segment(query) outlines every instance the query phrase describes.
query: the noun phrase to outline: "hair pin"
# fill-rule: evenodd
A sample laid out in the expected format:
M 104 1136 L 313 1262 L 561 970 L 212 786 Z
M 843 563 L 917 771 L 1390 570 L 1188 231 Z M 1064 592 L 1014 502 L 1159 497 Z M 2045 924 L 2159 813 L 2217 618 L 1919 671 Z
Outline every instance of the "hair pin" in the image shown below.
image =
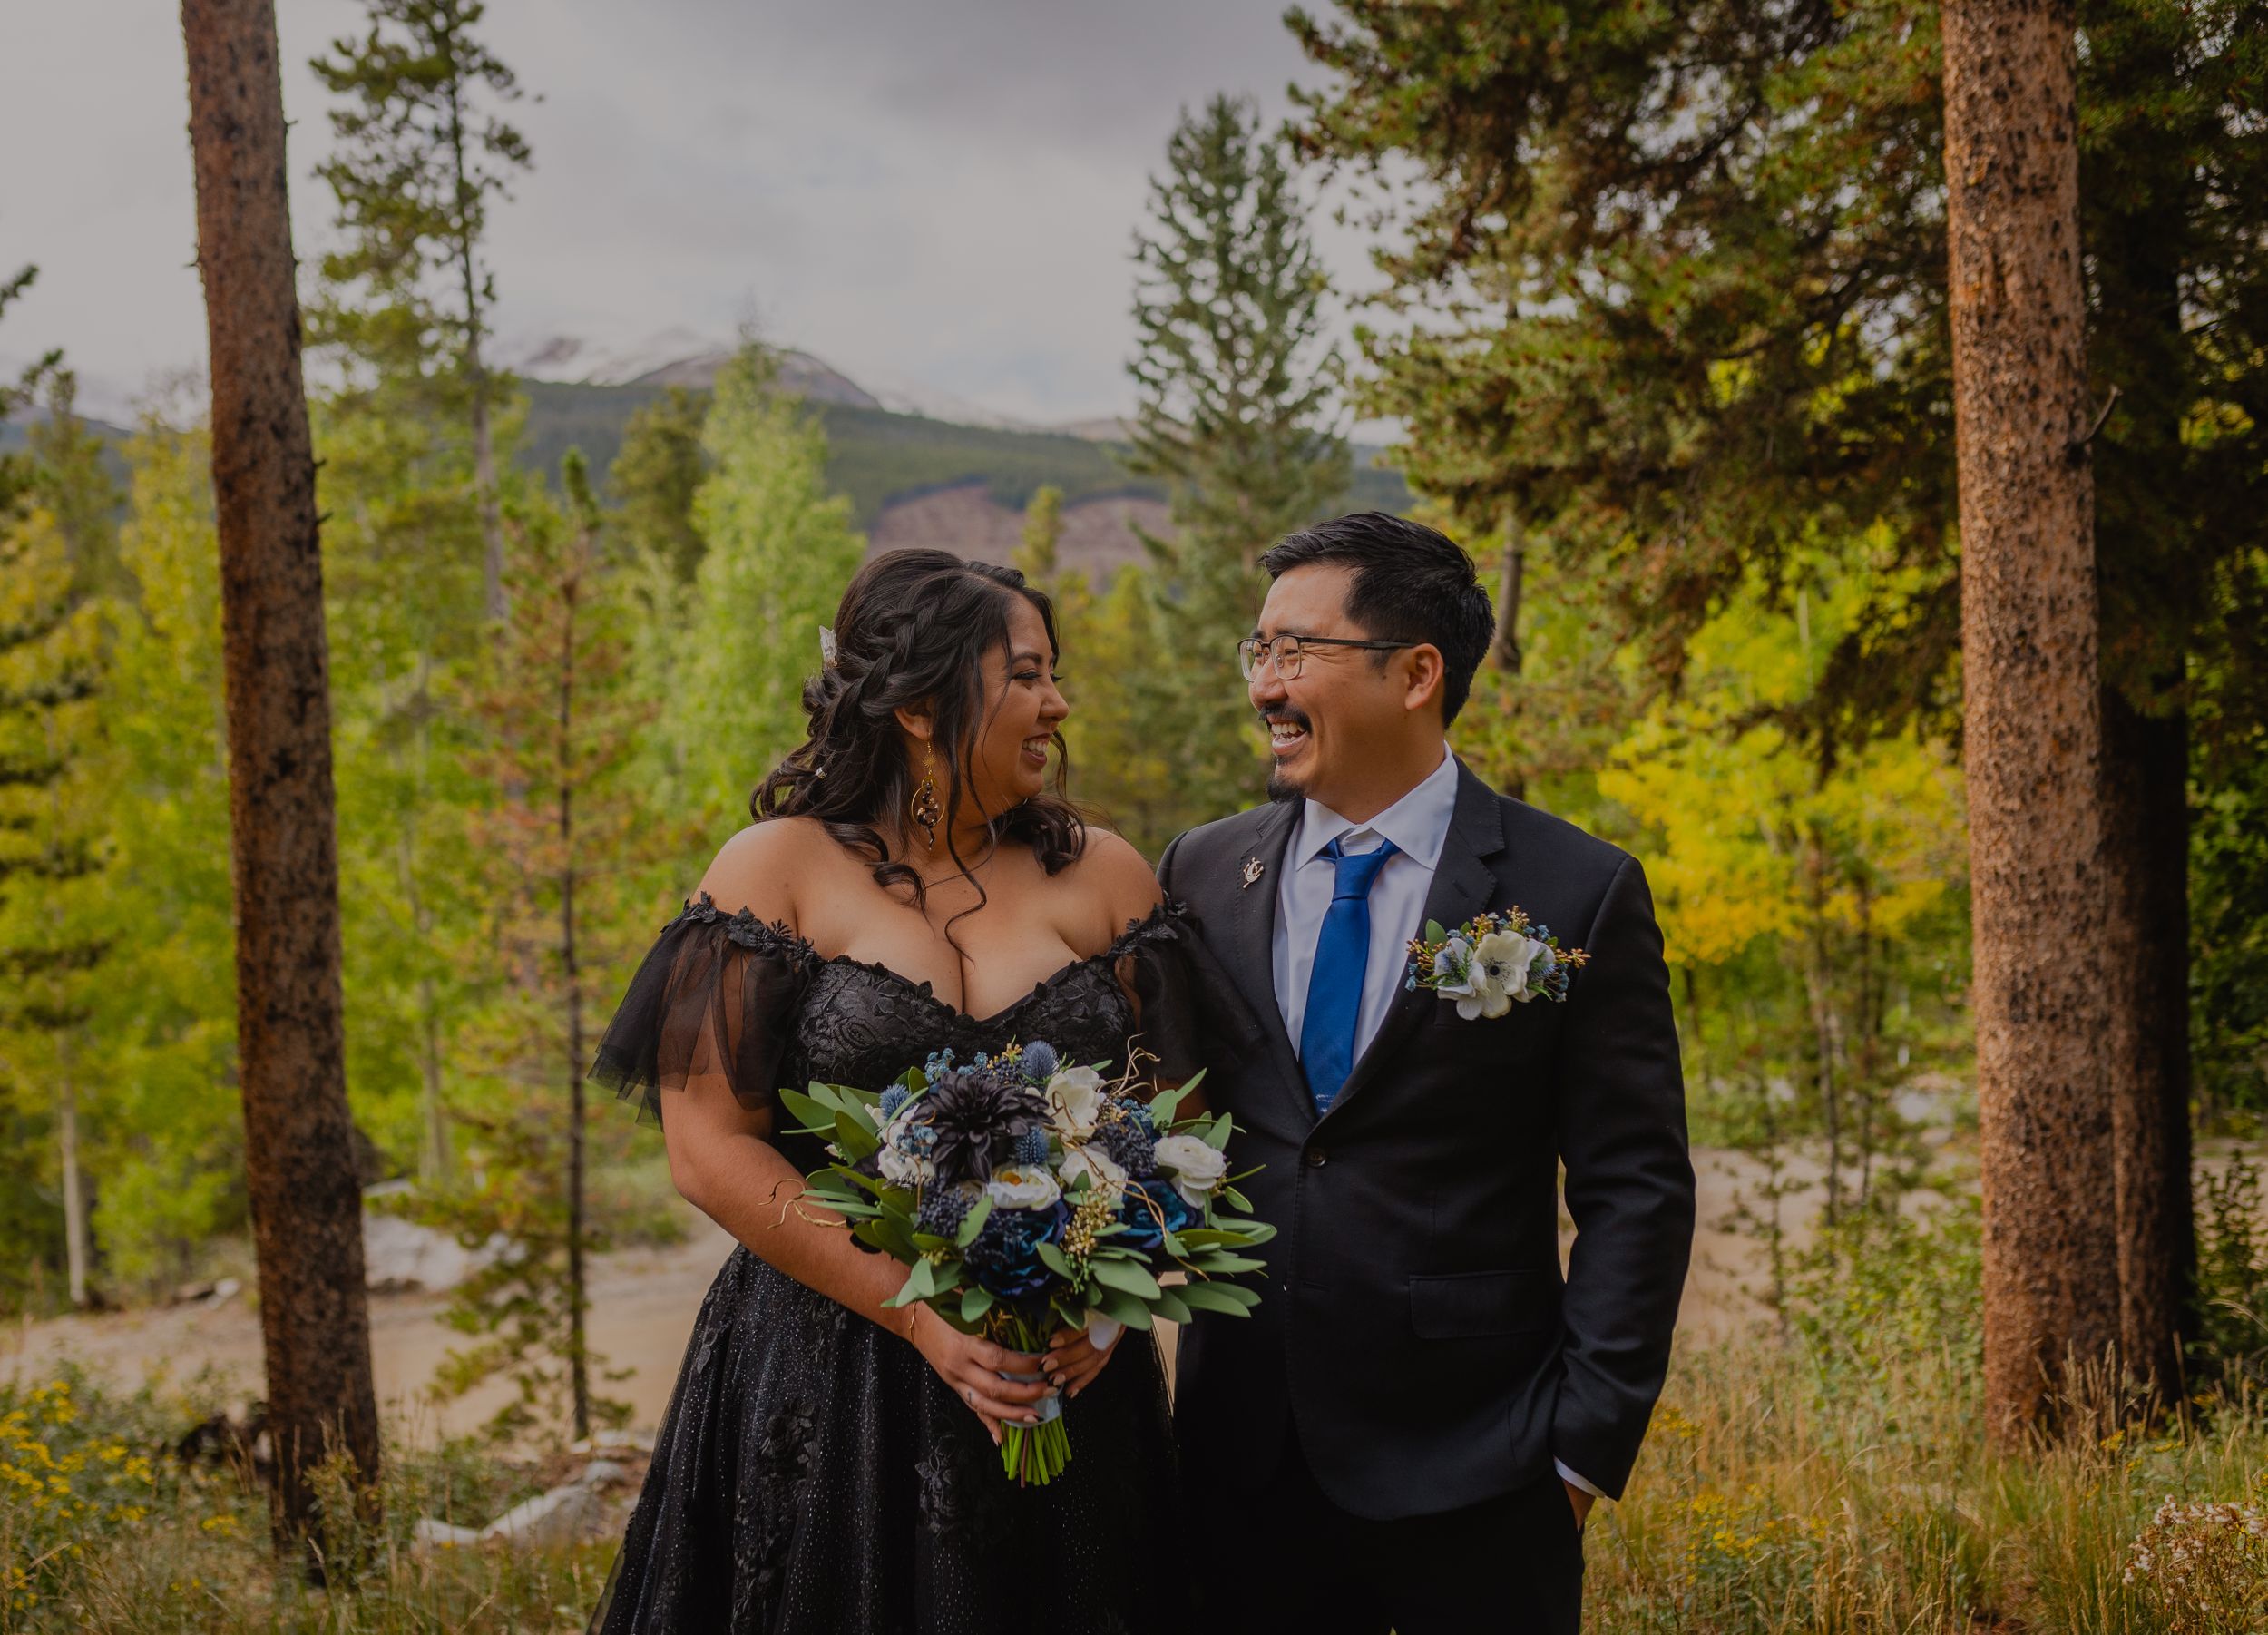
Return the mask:
M 836 635 L 832 630 L 823 625 L 818 628 L 820 651 L 823 668 L 833 668 L 836 665 L 838 650 Z

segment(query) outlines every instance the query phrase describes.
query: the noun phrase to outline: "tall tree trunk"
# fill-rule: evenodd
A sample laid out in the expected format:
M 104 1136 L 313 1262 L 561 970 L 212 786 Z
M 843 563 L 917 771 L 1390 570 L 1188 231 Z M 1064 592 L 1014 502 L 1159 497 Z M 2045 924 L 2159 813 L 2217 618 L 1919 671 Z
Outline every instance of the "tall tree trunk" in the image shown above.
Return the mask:
M 566 1003 L 569 1100 L 569 1157 L 567 1230 L 570 1379 L 573 1431 L 577 1440 L 590 1435 L 591 1402 L 585 1321 L 586 1294 L 584 1244 L 585 1186 L 585 1063 L 576 928 L 573 789 L 573 726 L 576 638 L 576 587 L 571 578 L 564 599 L 561 673 L 557 710 L 558 808 L 557 831 L 562 850 L 561 942 Z
M 475 192 L 467 171 L 465 132 L 462 107 L 454 83 L 450 93 L 448 139 L 460 223 L 456 251 L 464 315 L 464 369 L 471 394 L 471 424 L 474 447 L 475 492 L 484 543 L 484 605 L 486 617 L 501 624 L 509 615 L 509 603 L 504 577 L 504 547 L 498 481 L 490 422 L 490 383 L 481 354 L 485 303 L 476 268 L 472 230 L 463 225 Z
M 2097 556 L 2102 627 L 2107 941 L 2123 1343 L 2128 1366 L 2169 1404 L 2182 1401 L 2183 1345 L 2194 1324 L 2195 1235 L 2191 1185 L 2187 865 L 2189 725 L 2185 710 L 2189 638 L 2206 611 L 2188 503 L 2178 475 L 2184 467 L 2183 423 L 2194 402 L 2191 338 L 2184 334 L 2183 269 L 2193 246 L 2198 183 L 2187 142 L 2174 136 L 2097 155 L 2103 174 L 2081 177 L 2088 207 L 2094 310 L 2089 353 L 2098 392 L 2118 394 L 2096 449 Z M 2126 28 L 2121 49 L 2095 68 L 2107 99 L 2157 97 L 2182 72 L 2172 36 L 2124 2 L 2107 7 L 2112 25 Z
M 66 1054 L 55 1093 L 65 1221 L 65 1245 L 69 1299 L 74 1308 L 83 1309 L 88 1305 L 88 1223 L 81 1164 L 76 1090 Z
M 1505 545 L 1497 609 L 1498 620 L 1493 651 L 1499 666 L 1507 675 L 1517 678 L 1521 671 L 1524 655 L 1520 634 L 1526 552 L 1524 531 L 1517 515 L 1508 513 L 1504 524 Z M 1516 770 L 1507 783 L 1503 793 L 1516 799 L 1525 798 L 1525 772 Z
M 1809 933 L 1804 976 L 1816 1062 L 1815 1082 L 1827 1136 L 1824 1218 L 1829 1226 L 1837 1223 L 1843 1215 L 1843 1093 L 1837 1074 L 1838 1030 L 1834 1015 L 1833 974 L 1826 917 L 1826 864 L 1824 840 L 1815 821 L 1808 826 L 1805 840 L 1805 871 L 1808 877 Z
M 2189 1097 L 2187 719 L 2181 713 L 2146 716 L 2116 686 L 2103 689 L 2107 889 L 2115 1178 L 2123 1355 L 2127 1366 L 2169 1403 L 2182 1400 L 2183 1345 L 2189 1333 L 2195 1258 Z
M 1966 771 L 1970 811 L 1975 1012 L 1983 1190 L 1985 1384 L 1988 1429 L 2004 1446 L 2055 1422 L 2056 1394 L 2068 1362 L 2098 1362 L 2120 1337 L 2116 1247 L 2099 1219 L 2101 1193 L 2114 1169 L 2104 982 L 2097 598 L 2078 235 L 2073 6 L 2066 0 L 1955 0 L 1943 13 L 1950 313 L 1960 496 Z
M 211 454 L 223 608 L 239 1026 L 248 1189 L 259 1268 L 268 1413 L 277 1461 L 277 1541 L 287 1550 L 314 1518 L 308 1467 L 342 1446 L 369 1483 L 379 1468 L 354 1136 L 345 1094 L 337 856 L 321 563 L 288 201 L 284 119 L 272 0 L 182 0 L 197 201 L 199 262 L 206 293 L 212 398 Z

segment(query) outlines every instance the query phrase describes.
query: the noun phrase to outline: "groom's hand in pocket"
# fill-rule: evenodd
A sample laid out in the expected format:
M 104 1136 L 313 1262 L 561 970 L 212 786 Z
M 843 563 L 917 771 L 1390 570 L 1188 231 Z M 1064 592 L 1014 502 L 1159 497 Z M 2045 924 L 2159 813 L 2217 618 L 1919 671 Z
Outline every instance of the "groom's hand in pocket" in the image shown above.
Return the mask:
M 1562 1478 L 1562 1484 L 1572 1508 L 1579 1532 L 1584 1527 L 1590 1509 L 1595 1502 L 1594 1495 Z
M 1076 1397 L 1100 1372 L 1124 1336 L 1122 1329 L 1109 1346 L 1097 1348 L 1085 1328 L 1065 1328 L 1058 1330 L 1051 1337 L 1041 1368 L 1063 1390 L 1066 1401 Z

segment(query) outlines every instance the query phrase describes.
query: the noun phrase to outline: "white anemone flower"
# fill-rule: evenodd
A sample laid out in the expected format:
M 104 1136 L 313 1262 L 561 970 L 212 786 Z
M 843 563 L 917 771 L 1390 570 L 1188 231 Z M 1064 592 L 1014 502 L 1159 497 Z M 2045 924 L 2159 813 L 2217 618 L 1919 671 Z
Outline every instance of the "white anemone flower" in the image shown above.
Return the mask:
M 1080 1066 L 1061 1070 L 1051 1078 L 1044 1092 L 1055 1131 L 1067 1143 L 1084 1141 L 1093 1133 L 1106 1097 L 1101 1074 L 1092 1066 Z
M 1436 980 L 1434 991 L 1443 998 L 1462 999 L 1472 994 L 1472 945 L 1463 937 L 1452 935 L 1434 956 L 1431 974 Z
M 885 1144 L 876 1154 L 877 1169 L 883 1180 L 894 1185 L 904 1187 L 924 1186 L 936 1178 L 935 1163 L 928 1157 L 913 1153 L 897 1145 Z
M 1059 1199 L 1062 1191 L 1054 1176 L 1041 1166 L 1011 1165 L 996 1168 L 984 1190 L 997 1208 L 1037 1210 L 1048 1209 Z
M 1160 1136 L 1155 1143 L 1156 1160 L 1161 1170 L 1172 1172 L 1176 1189 L 1192 1207 L 1202 1209 L 1226 1179 L 1227 1159 L 1222 1152 L 1195 1136 L 1177 1133 Z
M 1128 1179 L 1124 1170 L 1099 1147 L 1086 1144 L 1067 1146 L 1064 1158 L 1058 1170 L 1062 1184 L 1068 1188 L 1082 1174 L 1089 1178 L 1090 1186 L 1097 1190 L 1124 1189 Z
M 1530 974 L 1537 955 L 1546 945 L 1516 932 L 1498 931 L 1482 937 L 1472 954 L 1472 994 L 1457 1001 L 1460 1018 L 1501 1017 L 1508 1012 L 1511 1004 L 1528 998 Z

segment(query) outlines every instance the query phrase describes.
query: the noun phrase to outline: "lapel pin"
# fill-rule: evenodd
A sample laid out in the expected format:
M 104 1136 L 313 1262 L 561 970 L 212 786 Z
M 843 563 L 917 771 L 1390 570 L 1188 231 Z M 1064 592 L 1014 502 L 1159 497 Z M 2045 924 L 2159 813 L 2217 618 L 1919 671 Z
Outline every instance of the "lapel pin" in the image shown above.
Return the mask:
M 1246 859 L 1242 871 L 1242 881 L 1244 888 L 1248 888 L 1261 878 L 1264 872 L 1264 866 L 1256 857 Z

